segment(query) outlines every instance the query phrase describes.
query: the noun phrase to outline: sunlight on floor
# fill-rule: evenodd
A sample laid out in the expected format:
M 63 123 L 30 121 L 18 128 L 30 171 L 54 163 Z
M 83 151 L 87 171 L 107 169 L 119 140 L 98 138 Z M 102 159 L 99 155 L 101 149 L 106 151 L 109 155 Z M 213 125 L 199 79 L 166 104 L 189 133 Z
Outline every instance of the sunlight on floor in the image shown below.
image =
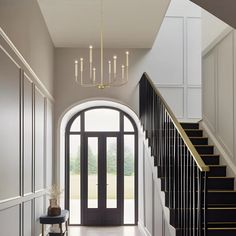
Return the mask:
M 69 228 L 69 232 L 68 236 L 142 236 L 141 232 L 140 231 L 137 226 L 133 226 L 117 227 L 87 227 L 83 226 L 79 227 L 72 226 L 70 227 Z

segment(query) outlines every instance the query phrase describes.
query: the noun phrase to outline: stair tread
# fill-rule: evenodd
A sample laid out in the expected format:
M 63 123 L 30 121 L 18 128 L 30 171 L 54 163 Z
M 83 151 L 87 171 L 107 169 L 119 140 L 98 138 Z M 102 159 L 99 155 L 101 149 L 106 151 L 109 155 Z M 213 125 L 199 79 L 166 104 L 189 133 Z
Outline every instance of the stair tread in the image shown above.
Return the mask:
M 210 178 L 211 179 L 234 179 L 235 177 L 221 176 L 209 176 L 208 179 Z
M 186 131 L 203 131 L 203 129 L 183 129 Z
M 209 138 L 205 136 L 199 137 L 189 136 L 189 139 L 204 139 L 202 138 L 207 139 Z
M 236 228 L 228 228 L 224 227 L 226 228 L 220 228 L 216 227 L 212 228 L 214 227 L 208 227 L 208 230 L 236 230 Z M 176 228 L 176 230 L 181 230 L 181 228 Z M 204 229 L 204 228 L 203 227 L 203 229 Z
M 227 167 L 227 165 L 207 165 L 210 167 Z
M 208 207 L 208 210 L 236 210 L 236 206 L 234 207 L 221 207 L 223 208 L 219 207 Z M 170 208 L 170 210 L 175 210 L 173 211 L 178 210 L 180 209 L 178 209 Z M 188 209 L 190 208 L 186 208 L 184 209 Z
M 216 157 L 220 157 L 220 155 L 218 154 L 200 154 L 200 156 L 207 156 Z
M 228 222 L 230 221 L 226 222 L 217 222 L 211 221 L 207 224 L 215 225 L 213 224 L 218 224 L 216 225 L 221 224 L 236 224 L 236 221 L 234 221 Z
M 221 176 L 208 176 L 208 179 L 234 179 L 235 177 Z M 204 176 L 204 178 L 205 178 L 205 177 Z
M 197 144 L 193 146 L 198 147 L 214 147 L 214 145 L 210 145 L 206 144 L 207 145 L 201 144 Z
M 210 228 L 208 226 L 208 230 L 236 230 L 236 228 L 216 228 L 218 227 Z
M 208 192 L 233 192 L 231 193 L 235 192 L 236 194 L 236 190 L 208 190 Z

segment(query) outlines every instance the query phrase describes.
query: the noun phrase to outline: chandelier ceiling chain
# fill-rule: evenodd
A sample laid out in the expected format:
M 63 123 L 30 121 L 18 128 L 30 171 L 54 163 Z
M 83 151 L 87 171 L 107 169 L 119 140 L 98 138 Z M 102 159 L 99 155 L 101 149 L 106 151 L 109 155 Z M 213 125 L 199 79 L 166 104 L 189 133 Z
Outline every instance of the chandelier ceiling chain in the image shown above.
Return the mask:
M 100 67 L 101 65 L 100 72 L 100 79 L 97 79 L 96 74 L 96 69 L 93 65 L 93 47 L 91 44 L 89 47 L 89 71 L 88 75 L 84 75 L 85 70 L 84 69 L 85 62 L 84 58 L 80 58 L 80 71 L 78 71 L 79 64 L 78 60 L 75 60 L 75 81 L 83 87 L 96 87 L 100 89 L 102 89 L 112 87 L 118 87 L 122 86 L 128 82 L 128 76 L 129 70 L 128 72 L 129 64 L 129 54 L 128 50 L 125 54 L 125 66 L 123 63 L 121 66 L 121 74 L 120 78 L 118 77 L 117 72 L 117 57 L 115 54 L 113 57 L 113 64 L 111 60 L 108 61 L 108 75 L 105 79 L 104 74 L 104 51 L 103 18 L 104 17 L 103 10 L 103 0 L 101 0 L 100 17 Z

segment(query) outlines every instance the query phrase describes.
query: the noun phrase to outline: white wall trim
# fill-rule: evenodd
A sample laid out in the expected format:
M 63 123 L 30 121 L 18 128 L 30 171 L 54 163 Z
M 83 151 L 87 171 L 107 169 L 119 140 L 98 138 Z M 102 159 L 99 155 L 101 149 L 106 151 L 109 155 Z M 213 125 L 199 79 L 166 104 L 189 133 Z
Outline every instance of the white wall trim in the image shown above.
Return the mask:
M 227 164 L 227 176 L 231 175 L 232 176 L 236 176 L 236 166 L 232 160 L 231 159 L 229 154 L 228 153 L 217 138 L 213 133 L 206 123 L 203 120 L 202 122 L 201 120 L 200 125 L 207 134 L 210 140 L 214 145 L 216 149 L 216 153 L 220 154 L 222 163 L 225 164 Z
M 43 84 L 34 71 L 28 63 L 23 56 L 15 46 L 6 34 L 0 26 L 0 34 L 5 41 L 8 45 L 14 52 L 24 65 L 29 71 L 32 75 L 34 80 L 36 80 L 33 82 L 36 82 L 41 88 L 45 93 L 48 98 L 53 102 L 55 101 L 53 96 L 52 95 L 48 90 L 44 84 Z
M 144 235 L 142 236 L 152 236 L 150 232 L 148 230 L 144 225 L 143 222 L 139 221 L 138 224 L 139 229 L 140 229 L 142 234 Z
M 163 217 L 168 224 L 169 231 L 171 235 L 169 236 L 175 236 L 176 234 L 176 230 L 169 222 L 170 216 L 170 212 L 169 208 L 165 206 L 165 193 L 161 191 L 161 182 L 160 178 L 158 178 L 156 166 L 154 164 L 154 158 L 155 157 L 151 156 L 151 149 L 148 145 L 148 140 L 144 138 L 146 137 L 145 132 L 143 132 L 143 129 L 140 124 L 140 130 L 143 134 L 144 144 L 144 146 L 147 151 L 147 152 L 149 159 L 149 163 L 151 167 L 153 175 L 154 184 L 158 185 L 157 186 L 157 191 L 160 197 L 160 201 L 162 206 L 163 212 Z M 153 236 L 155 236 L 154 234 Z
M 233 31 L 233 27 L 232 29 L 229 25 L 225 30 L 210 43 L 210 45 L 209 45 L 204 49 L 202 53 L 202 57 L 206 56 L 216 45 L 220 42 L 229 34 Z

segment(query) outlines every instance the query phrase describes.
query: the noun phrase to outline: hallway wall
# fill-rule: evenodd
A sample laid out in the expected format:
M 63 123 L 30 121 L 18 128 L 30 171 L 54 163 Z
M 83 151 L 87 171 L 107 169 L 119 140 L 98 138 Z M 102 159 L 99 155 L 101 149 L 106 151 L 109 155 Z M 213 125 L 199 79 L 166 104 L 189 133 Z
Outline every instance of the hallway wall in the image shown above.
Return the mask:
M 53 125 L 53 99 L 51 94 L 53 81 L 53 47 L 48 33 L 39 9 L 35 0 L 0 0 L 0 35 L 0 107 L 1 111 L 0 122 L 0 148 L 1 152 L 0 165 L 0 221 L 1 235 L 20 236 L 38 236 L 41 232 L 41 228 L 39 222 L 39 216 L 45 213 L 48 203 L 46 193 L 46 188 L 52 184 L 52 170 L 53 166 L 52 155 L 53 149 L 52 145 Z

